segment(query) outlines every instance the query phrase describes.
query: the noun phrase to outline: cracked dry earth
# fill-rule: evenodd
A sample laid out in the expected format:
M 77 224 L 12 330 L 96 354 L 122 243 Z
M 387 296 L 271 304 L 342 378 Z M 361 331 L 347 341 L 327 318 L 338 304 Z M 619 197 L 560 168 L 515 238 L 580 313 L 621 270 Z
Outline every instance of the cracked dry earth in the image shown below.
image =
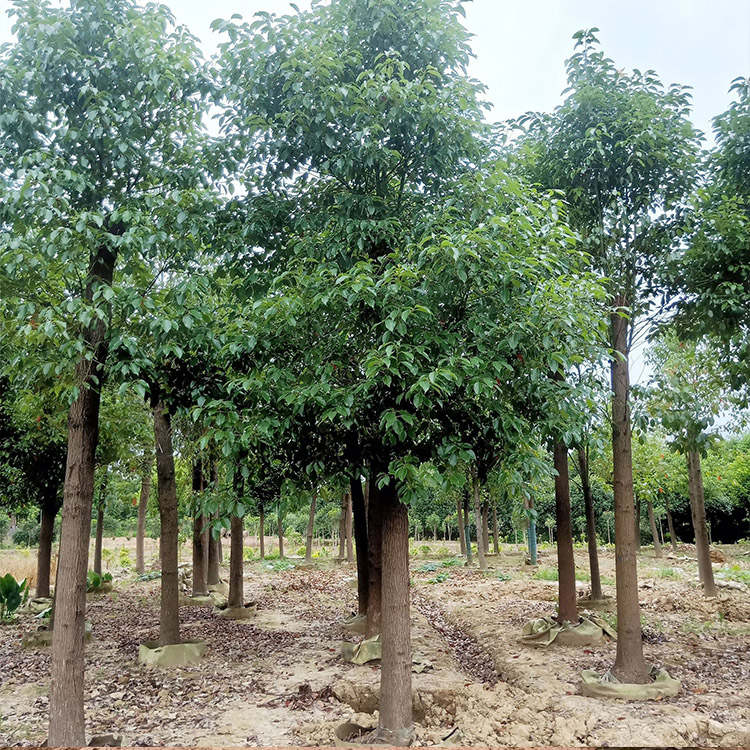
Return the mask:
M 680 697 L 656 702 L 629 703 L 581 697 L 579 674 L 585 668 L 604 670 L 614 662 L 615 644 L 610 642 L 588 648 L 556 647 L 536 650 L 520 645 L 517 638 L 525 620 L 554 612 L 557 583 L 538 579 L 517 552 L 490 558 L 491 570 L 486 574 L 456 566 L 445 569 L 447 576 L 424 570 L 424 559 L 412 561 L 412 603 L 413 649 L 433 664 L 433 670 L 412 676 L 417 745 L 433 745 L 458 725 L 465 745 L 544 746 L 750 746 L 750 593 L 745 589 L 723 589 L 721 601 L 704 601 L 695 581 L 696 564 L 683 555 L 678 563 L 656 561 L 643 552 L 640 563 L 645 649 L 648 661 L 665 667 L 684 684 Z M 137 583 L 122 577 L 112 593 L 90 598 L 86 615 L 93 625 L 94 641 L 86 647 L 86 713 L 88 734 L 122 733 L 132 745 L 276 746 L 333 744 L 334 727 L 356 715 L 359 724 L 373 723 L 378 699 L 379 666 L 350 666 L 339 659 L 340 640 L 357 638 L 342 631 L 340 623 L 355 609 L 354 566 L 323 563 L 313 568 L 275 571 L 257 562 L 246 564 L 245 597 L 258 602 L 257 618 L 244 623 L 217 619 L 208 608 L 181 608 L 182 637 L 208 641 L 205 657 L 198 666 L 168 670 L 137 665 L 138 643 L 157 637 L 159 581 Z M 20 636 L 34 621 L 26 614 L 14 624 L 0 626 L 0 745 L 37 745 L 44 740 L 47 722 L 49 650 L 21 650 Z M 607 582 L 613 575 L 613 553 L 602 552 L 602 572 Z M 750 559 L 740 552 L 730 562 L 748 570 Z M 544 553 L 539 566 L 555 567 L 554 554 Z M 587 570 L 584 552 L 576 550 L 578 570 Z M 614 594 L 614 585 L 604 585 L 606 593 Z

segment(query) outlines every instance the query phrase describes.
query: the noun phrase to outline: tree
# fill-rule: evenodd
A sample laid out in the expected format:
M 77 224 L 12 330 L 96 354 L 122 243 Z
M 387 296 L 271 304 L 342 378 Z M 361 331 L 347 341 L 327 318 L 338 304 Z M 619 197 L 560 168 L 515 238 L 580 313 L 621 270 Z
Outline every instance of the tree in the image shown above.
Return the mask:
M 526 117 L 527 137 L 523 140 L 527 156 L 522 167 L 544 186 L 563 190 L 569 203 L 571 224 L 577 229 L 596 269 L 608 279 L 611 303 L 610 326 L 612 405 L 612 441 L 614 476 L 618 629 L 617 654 L 613 672 L 622 682 L 643 683 L 649 680 L 643 656 L 637 582 L 634 529 L 628 358 L 638 319 L 642 321 L 653 300 L 653 294 L 671 246 L 678 210 L 693 180 L 698 136 L 688 119 L 690 95 L 680 85 L 664 88 L 653 72 L 623 72 L 597 48 L 596 29 L 576 33 L 576 50 L 568 62 L 568 96 L 552 115 Z
M 674 254 L 670 278 L 679 331 L 695 338 L 711 334 L 720 345 L 718 352 L 735 388 L 746 388 L 748 381 L 747 357 L 750 338 L 750 267 L 747 261 L 747 248 L 750 241 L 750 119 L 750 79 L 736 78 L 730 89 L 737 97 L 725 112 L 715 118 L 713 124 L 716 147 L 709 156 L 707 179 L 695 193 L 682 247 Z
M 662 426 L 671 437 L 673 447 L 685 455 L 687 461 L 690 504 L 696 543 L 700 577 L 706 596 L 715 597 L 718 593 L 712 572 L 706 517 L 701 461 L 701 457 L 706 455 L 708 443 L 719 435 L 710 429 L 723 407 L 727 406 L 729 394 L 723 369 L 719 363 L 715 350 L 708 342 L 682 342 L 674 333 L 668 331 L 657 339 L 649 354 L 649 359 L 655 370 L 646 396 L 649 415 Z M 654 534 L 653 512 L 649 502 L 649 512 Z
M 118 327 L 140 311 L 144 295 L 130 294 L 135 280 L 150 284 L 152 266 L 167 235 L 189 235 L 188 208 L 197 178 L 195 139 L 207 88 L 194 41 L 183 29 L 169 30 L 173 20 L 164 6 L 141 7 L 131 0 L 104 2 L 77 0 L 68 8 L 13 2 L 16 41 L 0 51 L 0 148 L 3 179 L 0 183 L 0 267 L 2 271 L 2 297 L 12 302 L 18 327 L 45 355 L 38 358 L 42 372 L 75 373 L 71 391 L 66 477 L 56 597 L 56 637 L 53 641 L 49 744 L 84 745 L 83 652 L 85 585 L 101 386 L 107 374 L 107 360 L 124 346 Z M 155 274 L 171 267 L 168 260 Z
M 37 394 L 22 393 L 0 374 L 0 478 L 2 476 L 4 503 L 13 508 L 22 508 L 30 504 L 38 507 L 41 513 L 41 523 L 37 562 L 36 597 L 50 597 L 50 574 L 54 523 L 62 501 L 61 492 L 64 481 L 66 446 L 60 410 L 48 391 Z

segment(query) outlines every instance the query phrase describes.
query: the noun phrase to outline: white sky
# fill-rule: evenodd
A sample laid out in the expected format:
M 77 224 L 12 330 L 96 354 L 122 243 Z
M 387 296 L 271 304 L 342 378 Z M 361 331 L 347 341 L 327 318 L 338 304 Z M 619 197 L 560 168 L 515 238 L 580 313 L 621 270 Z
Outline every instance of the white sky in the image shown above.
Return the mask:
M 693 87 L 695 125 L 708 134 L 712 117 L 725 110 L 731 100 L 728 89 L 735 76 L 750 76 L 750 0 L 474 0 L 467 4 L 466 28 L 474 35 L 473 46 L 476 57 L 469 72 L 488 86 L 487 99 L 495 105 L 490 118 L 498 120 L 516 117 L 530 110 L 550 110 L 560 102 L 565 83 L 564 61 L 573 50 L 572 34 L 581 28 L 598 27 L 603 50 L 620 67 L 656 70 L 664 83 L 678 82 Z M 257 11 L 283 13 L 290 10 L 289 0 L 165 0 L 179 23 L 186 25 L 202 42 L 206 56 L 212 55 L 220 38 L 209 29 L 210 21 L 240 13 L 248 20 Z M 0 43 L 11 41 L 10 24 L 5 12 L 10 6 L 9 0 L 0 0 Z M 637 382 L 643 366 L 638 356 L 633 363 L 632 379 Z M 309 7 L 309 0 L 298 0 L 299 7 Z
M 474 0 L 467 4 L 467 27 L 474 35 L 473 46 L 476 56 L 470 73 L 488 86 L 488 98 L 495 106 L 492 119 L 509 119 L 530 110 L 549 110 L 560 102 L 560 94 L 565 85 L 564 61 L 572 52 L 572 34 L 579 29 L 596 26 L 605 52 L 619 67 L 655 69 L 665 83 L 677 82 L 694 87 L 694 123 L 707 132 L 712 117 L 725 109 L 730 101 L 728 89 L 733 77 L 750 75 L 750 2 L 746 0 L 510 0 Z M 258 10 L 280 13 L 290 10 L 289 0 L 165 0 L 178 20 L 202 40 L 206 54 L 210 56 L 220 38 L 209 29 L 210 21 L 239 13 L 248 19 Z M 10 7 L 8 0 L 0 0 L 0 43 L 11 40 L 10 23 L 4 11 Z M 309 6 L 309 0 L 299 0 L 299 7 Z
M 473 0 L 467 4 L 467 28 L 475 35 L 473 46 L 476 56 L 470 73 L 488 86 L 488 99 L 494 104 L 493 119 L 507 119 L 531 110 L 548 110 L 558 104 L 565 84 L 564 61 L 572 52 L 572 34 L 578 29 L 597 26 L 605 53 L 619 66 L 655 69 L 665 83 L 678 82 L 694 87 L 694 124 L 707 131 L 712 117 L 725 109 L 730 99 L 727 92 L 732 78 L 750 75 L 750 2 L 746 0 Z M 208 27 L 213 19 L 239 13 L 248 19 L 259 10 L 280 13 L 290 10 L 289 0 L 166 0 L 178 20 L 202 40 L 207 56 L 212 53 L 219 38 Z M 10 7 L 8 0 L 0 0 L 0 43 L 11 40 L 10 23 L 4 11 Z M 309 6 L 309 0 L 299 0 L 299 7 Z

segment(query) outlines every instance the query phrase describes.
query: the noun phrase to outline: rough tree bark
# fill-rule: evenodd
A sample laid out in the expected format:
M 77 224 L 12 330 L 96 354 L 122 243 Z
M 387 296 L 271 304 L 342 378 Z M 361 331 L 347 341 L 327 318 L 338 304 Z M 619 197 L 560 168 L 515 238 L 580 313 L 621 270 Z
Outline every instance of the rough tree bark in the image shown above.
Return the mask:
M 338 559 L 342 561 L 344 560 L 346 552 L 346 519 L 347 497 L 348 493 L 344 492 L 341 497 L 340 506 L 339 531 L 339 544 Z
M 97 445 L 101 382 L 108 353 L 105 322 L 95 316 L 91 324 L 83 329 L 83 342 L 91 358 L 82 357 L 76 365 L 74 381 L 80 391 L 69 409 L 66 472 L 56 591 L 55 624 L 51 664 L 49 746 L 83 746 L 85 741 L 84 696 L 84 641 L 86 586 L 94 481 L 95 455 Z M 102 246 L 92 255 L 84 297 L 85 302 L 92 302 L 95 290 L 101 285 L 111 286 L 117 254 Z
M 700 454 L 696 451 L 692 450 L 687 453 L 690 504 L 692 520 L 695 535 L 699 574 L 699 578 L 703 585 L 705 597 L 715 597 L 719 594 L 714 579 L 710 555 L 710 546 L 707 528 L 701 462 Z
M 483 536 L 483 539 L 485 555 L 489 553 L 489 539 L 490 535 L 489 528 L 489 502 L 485 501 L 482 505 Z
M 467 566 L 472 564 L 472 550 L 470 528 L 469 503 L 469 495 L 468 490 L 465 489 L 463 499 L 463 513 L 464 531 L 466 555 L 466 564 Z
M 99 489 L 99 494 L 97 506 L 97 513 L 95 537 L 95 546 L 93 568 L 94 572 L 101 575 L 102 570 L 103 525 L 108 473 L 108 466 L 105 466 Z
M 142 575 L 145 571 L 145 554 L 144 550 L 146 526 L 146 516 L 151 486 L 151 478 L 153 458 L 149 455 L 144 466 L 138 508 L 136 538 L 136 573 Z
M 353 531 L 353 502 L 351 494 L 347 492 L 346 517 L 346 525 L 345 529 L 346 535 L 347 563 L 354 563 L 354 551 L 352 531 Z
M 611 341 L 615 354 L 611 363 L 612 409 L 613 484 L 615 512 L 616 581 L 618 630 L 616 661 L 611 671 L 621 682 L 640 684 L 647 683 L 649 679 L 643 654 L 642 634 L 639 608 L 632 460 L 632 439 L 629 403 L 628 318 L 616 311 L 610 316 Z M 627 301 L 619 295 L 613 300 L 615 309 L 627 308 Z
M 578 621 L 572 527 L 570 501 L 570 493 L 567 446 L 559 440 L 555 440 L 553 449 L 554 465 L 557 475 L 555 479 L 556 520 L 557 530 L 558 580 L 559 602 L 557 620 L 562 623 L 566 621 L 574 623 Z
M 206 525 L 206 519 L 200 512 L 200 495 L 204 489 L 203 463 L 201 458 L 196 458 L 193 463 L 192 470 L 193 511 L 192 558 L 192 596 L 203 596 L 207 594 L 208 529 L 203 529 Z
M 457 501 L 457 520 L 459 531 L 460 551 L 462 556 L 467 554 L 465 527 L 463 516 L 463 504 L 460 498 Z
M 311 562 L 313 541 L 315 514 L 317 501 L 317 490 L 312 493 L 307 532 L 305 559 L 306 562 Z M 343 554 L 341 556 L 343 559 Z
M 677 553 L 677 539 L 675 534 L 671 512 L 668 497 L 665 497 L 665 503 L 666 513 L 668 528 L 670 536 L 670 541 L 673 551 Z
M 356 557 L 358 581 L 358 613 L 367 615 L 369 586 L 368 571 L 368 541 L 367 518 L 362 482 L 359 477 L 352 477 L 350 481 L 354 534 L 356 545 Z
M 595 512 L 590 482 L 589 463 L 587 450 L 580 446 L 577 450 L 578 466 L 584 500 L 587 530 L 587 538 L 591 583 L 591 599 L 600 601 L 603 597 L 598 556 Z
M 244 607 L 244 594 L 243 571 L 244 564 L 243 555 L 243 518 L 233 513 L 231 520 L 230 561 L 228 607 Z M 244 480 L 241 473 L 237 470 L 234 477 L 235 496 L 239 501 L 244 497 Z
M 471 471 L 474 509 L 477 538 L 477 552 L 480 570 L 487 570 L 487 564 L 485 554 L 484 533 L 482 513 L 480 489 L 480 484 L 476 466 L 472 464 Z
M 654 548 L 656 558 L 661 558 L 662 554 L 654 513 L 652 500 L 648 499 L 647 502 L 647 509 Z
M 382 497 L 375 478 L 377 474 L 373 471 L 373 479 L 370 487 L 367 522 L 368 542 L 368 598 L 366 632 L 366 637 L 371 638 L 381 632 L 382 594 Z
M 158 498 L 161 525 L 162 562 L 161 573 L 160 631 L 159 646 L 180 643 L 179 618 L 178 550 L 178 507 L 174 461 L 171 434 L 171 419 L 163 404 L 159 402 L 154 409 L 154 429 L 156 452 Z
M 45 499 L 41 506 L 41 523 L 37 563 L 36 598 L 50 598 L 51 561 L 54 523 L 59 507 L 59 503 L 56 495 Z
M 207 586 L 215 586 L 221 583 L 220 569 L 219 564 L 219 535 L 212 527 L 208 532 L 207 579 Z M 218 518 L 218 512 L 211 517 L 214 519 Z
M 394 479 L 379 493 L 382 506 L 382 544 L 383 562 L 382 591 L 382 652 L 378 734 L 379 738 L 394 746 L 407 746 L 412 740 L 412 697 L 409 583 L 409 528 L 407 508 L 398 500 Z

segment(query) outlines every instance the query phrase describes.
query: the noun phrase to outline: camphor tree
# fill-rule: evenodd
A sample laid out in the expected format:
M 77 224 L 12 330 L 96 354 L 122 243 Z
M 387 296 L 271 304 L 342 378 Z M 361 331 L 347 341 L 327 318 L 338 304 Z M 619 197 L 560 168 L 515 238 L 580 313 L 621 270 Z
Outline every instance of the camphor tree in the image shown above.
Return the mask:
M 503 396 L 516 386 L 532 391 L 559 352 L 552 336 L 544 342 L 537 332 L 587 308 L 595 293 L 592 282 L 578 271 L 581 258 L 566 226 L 552 219 L 562 206 L 550 199 L 543 201 L 497 169 L 477 169 L 483 154 L 477 89 L 466 77 L 466 34 L 458 22 L 458 4 L 441 2 L 376 5 L 350 0 L 279 18 L 262 18 L 252 26 L 221 25 L 235 40 L 223 49 L 227 133 L 271 165 L 260 175 L 256 190 L 280 189 L 295 205 L 284 251 L 288 259 L 266 295 L 248 310 L 243 324 L 249 374 L 237 378 L 249 398 L 286 404 L 290 413 L 259 427 L 285 435 L 297 416 L 317 411 L 319 428 L 339 435 L 342 445 L 353 432 L 370 478 L 369 509 L 377 508 L 382 535 L 382 672 L 378 736 L 392 743 L 408 743 L 412 732 L 408 567 L 408 520 L 405 502 L 422 490 L 419 466 L 430 459 L 441 465 L 475 460 L 472 447 L 454 427 L 451 404 L 486 401 L 501 427 L 516 430 L 518 421 Z M 527 337 L 532 340 L 528 357 L 518 352 Z
M 10 508 L 16 509 L 31 505 L 38 507 L 41 517 L 37 562 L 36 597 L 49 597 L 54 522 L 62 503 L 62 490 L 65 474 L 66 443 L 63 422 L 58 404 L 46 394 L 22 393 L 12 387 L 7 379 L 0 374 L 0 480 L 3 486 L 3 496 Z
M 711 563 L 706 517 L 703 480 L 701 466 L 701 456 L 705 456 L 710 442 L 718 437 L 718 433 L 711 428 L 722 410 L 729 405 L 729 395 L 724 372 L 710 341 L 681 341 L 673 331 L 668 331 L 655 340 L 648 357 L 655 370 L 645 394 L 647 412 L 654 422 L 659 423 L 671 438 L 672 446 L 686 456 L 690 505 L 698 559 L 699 575 L 706 596 L 715 597 L 718 593 L 715 583 Z M 650 518 L 654 535 L 656 530 L 651 508 Z
M 650 679 L 643 655 L 638 597 L 632 473 L 628 357 L 639 320 L 642 324 L 654 300 L 654 292 L 673 242 L 675 218 L 694 176 L 698 135 L 688 120 L 690 98 L 685 88 L 675 85 L 665 88 L 653 72 L 622 71 L 597 48 L 596 29 L 576 33 L 576 51 L 568 62 L 567 100 L 549 116 L 528 115 L 523 122 L 527 132 L 521 147 L 521 167 L 543 186 L 565 191 L 571 225 L 578 231 L 594 268 L 608 280 L 611 303 L 609 343 L 613 353 L 611 364 L 612 400 L 612 443 L 614 474 L 618 639 L 614 675 L 625 683 L 645 683 Z
M 183 29 L 172 29 L 172 18 L 164 6 L 141 7 L 132 0 L 75 0 L 67 7 L 18 1 L 13 3 L 15 41 L 3 47 L 0 56 L 0 270 L 3 298 L 12 301 L 19 329 L 39 351 L 40 371 L 64 375 L 74 382 L 71 388 L 67 460 L 52 660 L 49 744 L 85 745 L 83 678 L 85 586 L 101 385 L 108 372 L 108 358 L 124 345 L 120 332 L 132 315 L 143 313 L 152 278 L 173 268 L 179 239 L 189 231 L 201 160 L 196 145 L 207 86 L 193 38 Z M 44 305 L 30 290 L 45 289 Z
M 750 263 L 748 251 L 750 244 L 750 79 L 737 78 L 730 87 L 736 98 L 725 112 L 715 118 L 713 122 L 716 147 L 709 155 L 707 181 L 696 194 L 682 248 L 674 254 L 670 277 L 678 314 L 676 324 L 681 334 L 697 338 L 707 334 L 714 340 L 717 355 L 732 387 L 744 393 L 746 401 L 750 370 Z

